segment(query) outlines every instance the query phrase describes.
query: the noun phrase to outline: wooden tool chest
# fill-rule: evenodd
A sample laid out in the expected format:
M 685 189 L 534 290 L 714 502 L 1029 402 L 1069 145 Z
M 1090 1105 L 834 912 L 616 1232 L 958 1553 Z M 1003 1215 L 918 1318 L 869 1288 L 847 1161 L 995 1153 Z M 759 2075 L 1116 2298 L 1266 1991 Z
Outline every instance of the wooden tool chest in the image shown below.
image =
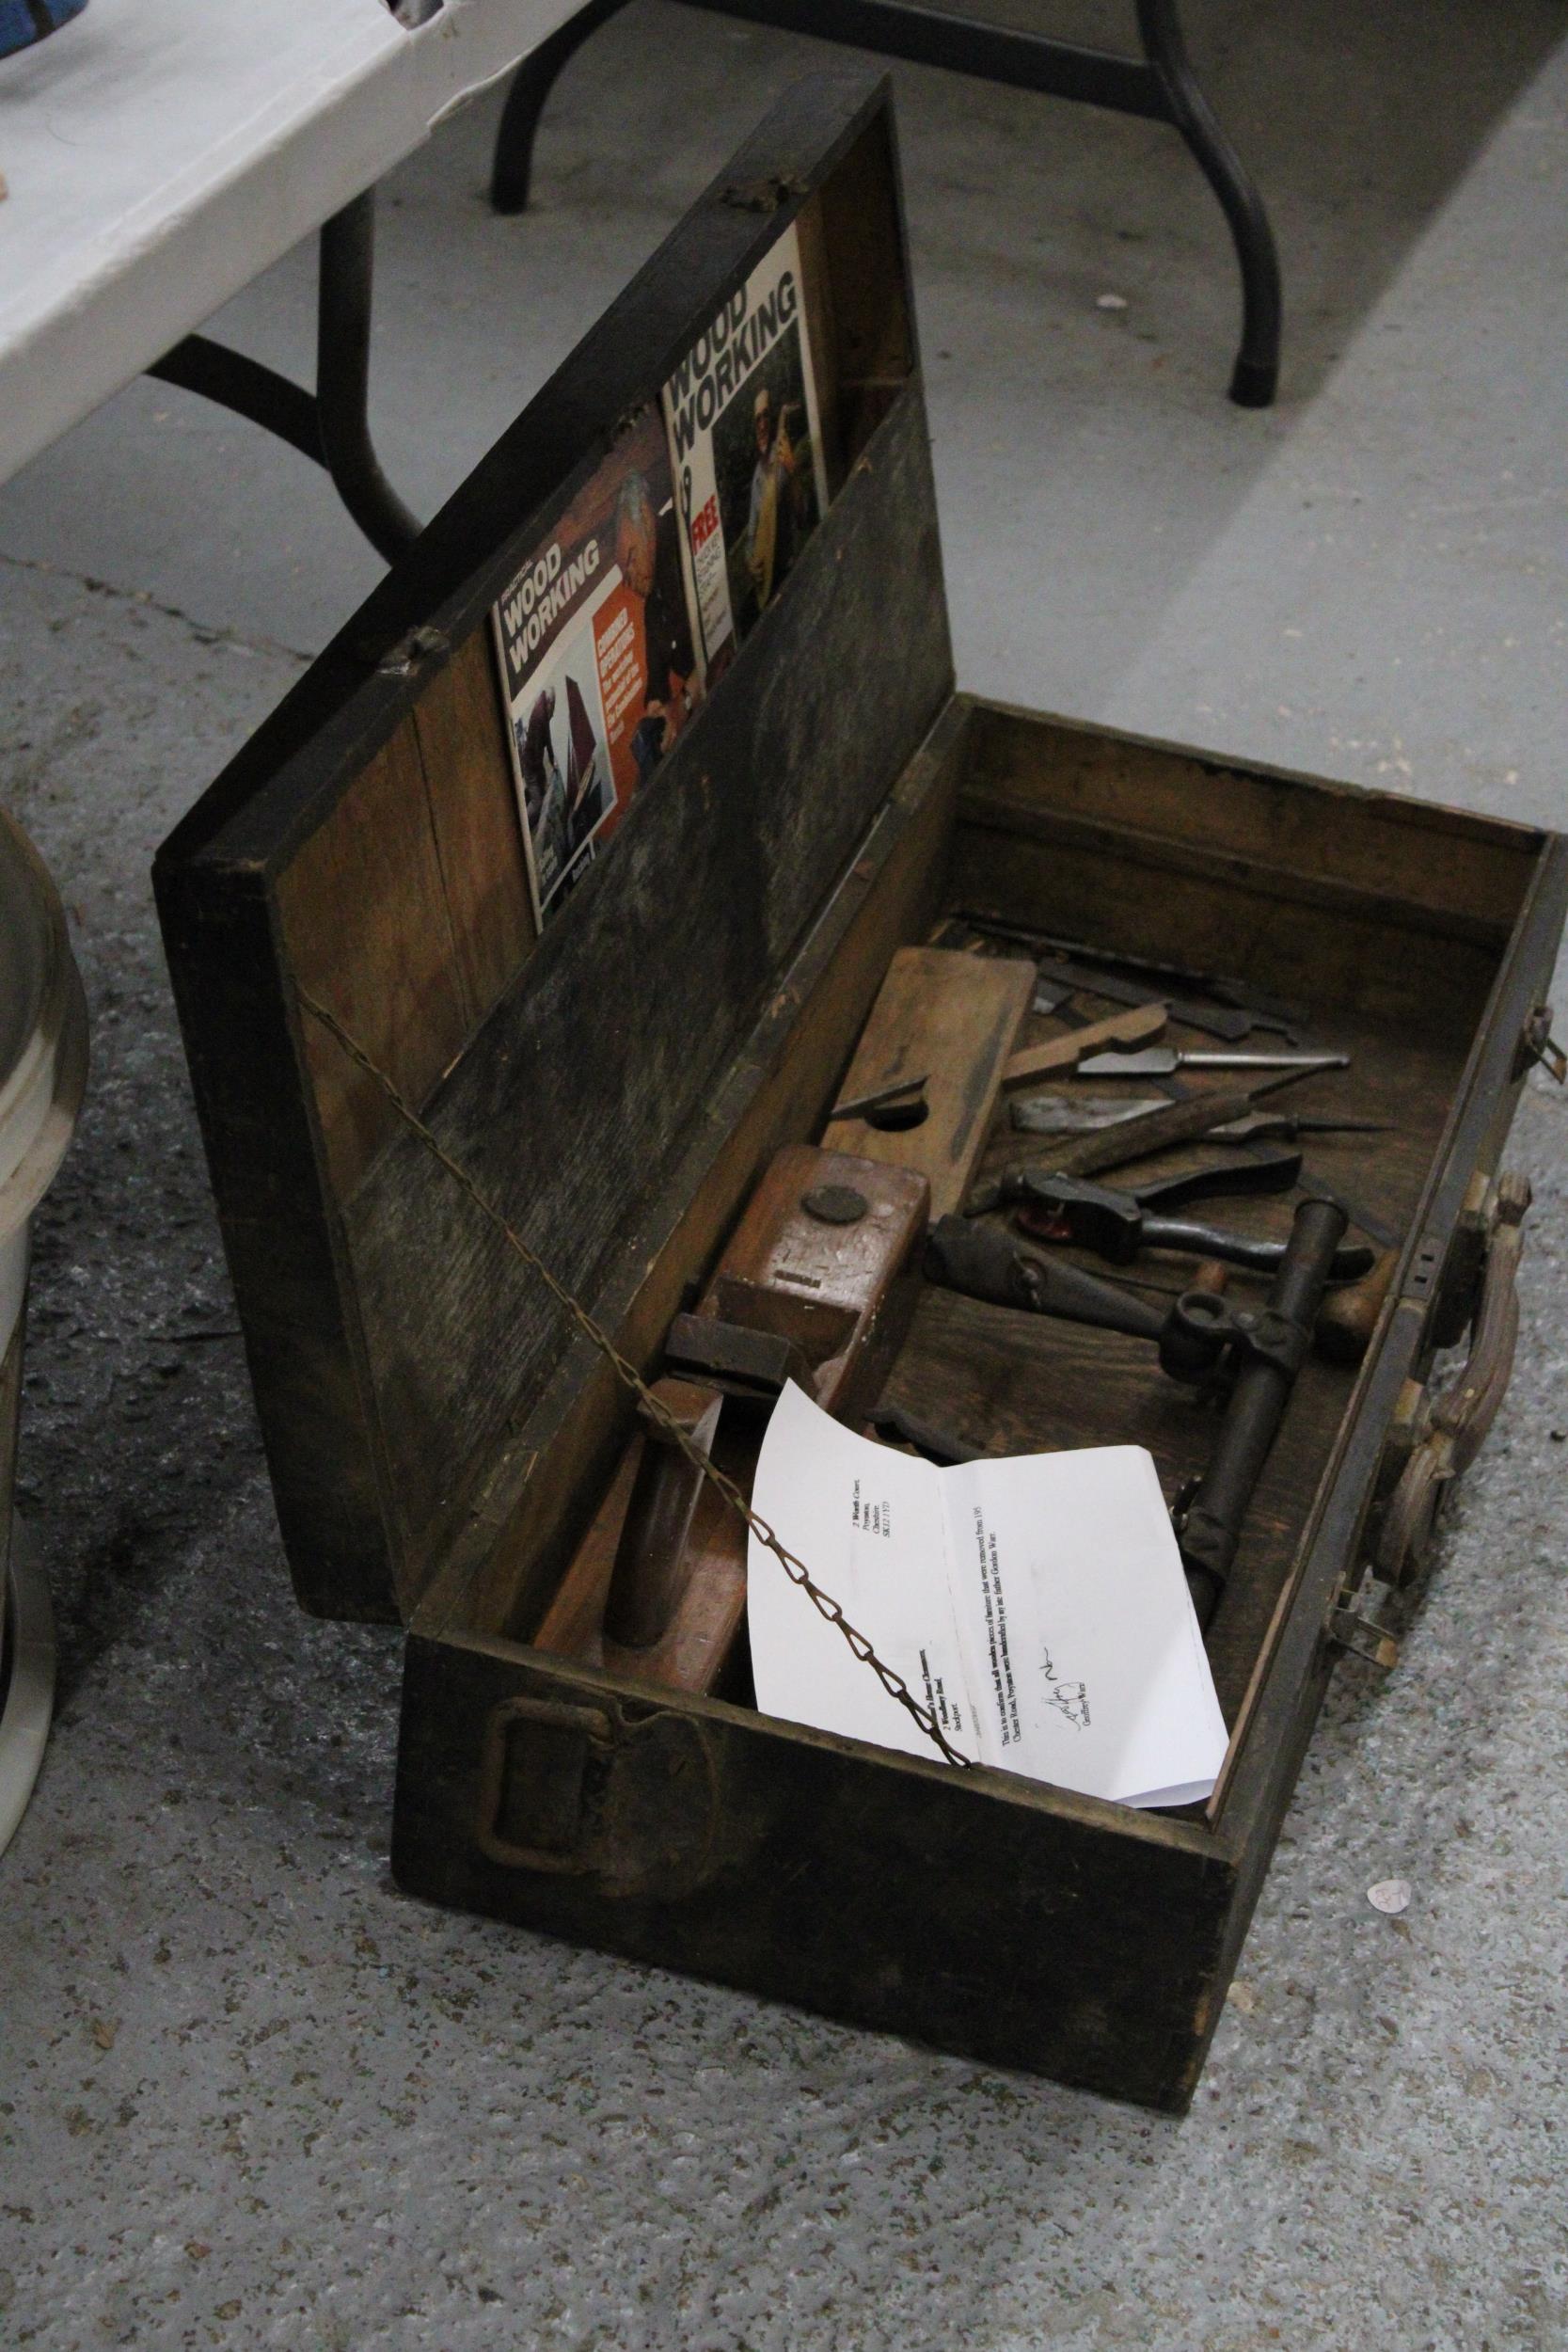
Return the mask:
M 807 84 L 785 100 L 166 844 L 155 868 L 158 899 L 291 1569 L 307 1609 L 408 1626 L 392 1863 L 411 1892 L 1164 2109 L 1189 2103 L 1331 1667 L 1346 1645 L 1388 1654 L 1363 1583 L 1413 1590 L 1435 1502 L 1478 1440 L 1506 1382 L 1522 1192 L 1497 1171 L 1517 1089 L 1548 1036 L 1541 1009 L 1568 901 L 1568 847 L 1552 835 L 982 702 L 955 691 L 888 85 L 845 74 Z M 780 1148 L 820 1139 L 894 954 L 957 914 L 1223 974 L 1298 1006 L 1302 1031 L 1351 1059 L 1313 1083 L 1309 1105 L 1386 1124 L 1313 1147 L 1313 1168 L 1398 1248 L 1398 1268 L 1364 1361 L 1303 1369 L 1207 1644 L 1231 1745 L 1212 1800 L 1179 1814 L 1138 1812 L 990 1770 L 962 1771 L 766 1718 L 738 1697 L 692 1697 L 533 1645 L 632 1432 L 627 1391 L 387 1096 L 383 1072 L 461 1169 L 648 1376 Z M 536 928 L 488 618 L 546 505 L 589 475 L 719 304 L 792 225 L 812 265 L 832 498 L 784 582 L 570 899 Z M 1201 1463 L 1208 1423 L 1136 1341 L 926 1289 L 895 1365 L 889 1395 L 999 1453 L 1132 1441 L 1151 1450 L 1168 1498 Z M 1429 1395 L 1434 1352 L 1470 1334 L 1473 1373 Z M 1247 1203 L 1257 1232 L 1285 1231 L 1288 1201 Z M 1020 1154 L 1004 1119 L 983 1165 Z

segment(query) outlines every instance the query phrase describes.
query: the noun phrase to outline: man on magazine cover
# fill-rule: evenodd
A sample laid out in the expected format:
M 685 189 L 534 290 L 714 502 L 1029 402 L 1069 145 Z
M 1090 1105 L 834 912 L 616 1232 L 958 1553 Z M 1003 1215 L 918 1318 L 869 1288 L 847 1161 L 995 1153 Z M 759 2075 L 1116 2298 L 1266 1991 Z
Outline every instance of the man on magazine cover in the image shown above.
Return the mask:
M 568 852 L 566 787 L 555 757 L 550 730 L 557 702 L 553 688 L 545 688 L 535 698 L 527 720 L 520 754 L 526 817 L 541 876 L 541 888 L 546 890 L 564 866 Z
M 753 431 L 755 453 L 745 547 L 746 562 L 759 612 L 766 609 L 777 588 L 782 585 L 794 561 L 796 533 L 796 455 L 789 430 L 789 417 L 801 414 L 800 403 L 784 403 L 775 421 L 769 390 L 765 383 L 757 391 L 753 405 Z
M 641 603 L 643 637 L 644 715 L 631 740 L 641 785 L 674 740 L 700 691 L 689 628 L 673 501 L 661 519 L 644 474 L 632 472 L 622 485 L 615 519 L 615 559 L 628 591 Z
M 614 792 L 597 734 L 578 679 L 568 674 L 565 679 L 567 720 L 567 763 L 565 784 L 569 854 L 575 854 L 591 837 L 614 803 Z

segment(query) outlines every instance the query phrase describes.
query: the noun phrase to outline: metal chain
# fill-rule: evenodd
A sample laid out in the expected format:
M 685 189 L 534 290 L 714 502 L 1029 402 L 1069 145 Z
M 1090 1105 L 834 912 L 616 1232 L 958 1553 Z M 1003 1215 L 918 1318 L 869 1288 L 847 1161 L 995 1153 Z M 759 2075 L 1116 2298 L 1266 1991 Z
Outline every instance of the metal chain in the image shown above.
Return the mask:
M 917 1699 L 903 1677 L 879 1657 L 871 1642 L 849 1622 L 839 1603 L 816 1583 L 803 1563 L 787 1549 L 769 1524 L 754 1512 L 735 1482 L 720 1470 L 644 1381 L 606 1331 L 481 1192 L 469 1173 L 451 1155 L 385 1073 L 330 1010 L 303 987 L 298 990 L 300 1003 L 331 1034 L 353 1061 L 378 1086 L 404 1122 L 450 1175 L 514 1252 L 537 1276 L 578 1327 L 602 1354 L 619 1380 L 636 1396 L 642 1411 L 738 1515 L 826 1621 L 843 1636 L 856 1660 L 872 1669 L 885 1692 L 900 1705 L 948 1763 L 967 1768 L 974 1760 L 951 1744 L 933 1712 Z

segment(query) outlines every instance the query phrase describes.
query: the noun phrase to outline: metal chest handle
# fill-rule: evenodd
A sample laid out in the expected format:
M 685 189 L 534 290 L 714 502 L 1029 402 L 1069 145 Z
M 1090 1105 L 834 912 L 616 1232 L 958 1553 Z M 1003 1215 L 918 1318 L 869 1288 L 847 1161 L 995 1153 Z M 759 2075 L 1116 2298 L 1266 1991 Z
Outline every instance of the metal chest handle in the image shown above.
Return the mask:
M 476 1841 L 490 1858 L 508 1867 L 560 1873 L 578 1873 L 591 1868 L 590 1859 L 575 1842 L 552 1847 L 518 1843 L 502 1832 L 511 1735 L 515 1726 L 527 1725 L 581 1741 L 584 1759 L 590 1747 L 607 1756 L 615 1743 L 610 1716 L 601 1708 L 515 1695 L 492 1709 L 486 1723 L 481 1759 L 475 1822 Z
M 472 1835 L 483 1854 L 509 1869 L 593 1878 L 606 1896 L 673 1899 L 704 1884 L 715 1862 L 720 1815 L 719 1760 L 706 1724 L 679 1709 L 657 1706 L 643 1712 L 608 1692 L 600 1705 L 514 1695 L 493 1707 L 484 1724 Z M 521 1770 L 514 1743 L 517 1735 L 534 1735 L 534 1771 Z M 516 1836 L 525 1821 L 533 1836 Z
M 1425 1396 L 1418 1411 L 1418 1438 L 1384 1515 L 1374 1555 L 1376 1573 L 1393 1585 L 1408 1583 L 1418 1570 L 1430 1544 L 1446 1488 L 1468 1469 L 1490 1430 L 1509 1386 L 1520 1326 L 1516 1277 L 1522 1249 L 1523 1221 L 1532 1198 L 1528 1179 L 1505 1172 L 1497 1182 L 1492 1235 L 1469 1355 L 1461 1375 L 1434 1397 Z

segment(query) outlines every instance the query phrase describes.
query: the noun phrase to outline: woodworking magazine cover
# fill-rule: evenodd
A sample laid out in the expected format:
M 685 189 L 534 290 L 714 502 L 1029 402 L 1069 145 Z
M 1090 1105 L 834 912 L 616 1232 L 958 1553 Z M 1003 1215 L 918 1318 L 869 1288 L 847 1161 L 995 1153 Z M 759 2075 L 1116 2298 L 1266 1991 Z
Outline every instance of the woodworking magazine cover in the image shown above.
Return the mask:
M 665 387 L 664 399 L 681 520 L 681 551 L 699 658 L 705 681 L 716 678 L 784 582 L 798 552 L 829 503 L 816 382 L 807 324 L 799 235 L 792 226 L 702 333 Z
M 542 925 L 595 857 L 684 724 L 701 688 L 689 621 L 671 468 L 662 416 L 650 402 L 545 536 L 498 601 L 493 615 L 536 918 Z

